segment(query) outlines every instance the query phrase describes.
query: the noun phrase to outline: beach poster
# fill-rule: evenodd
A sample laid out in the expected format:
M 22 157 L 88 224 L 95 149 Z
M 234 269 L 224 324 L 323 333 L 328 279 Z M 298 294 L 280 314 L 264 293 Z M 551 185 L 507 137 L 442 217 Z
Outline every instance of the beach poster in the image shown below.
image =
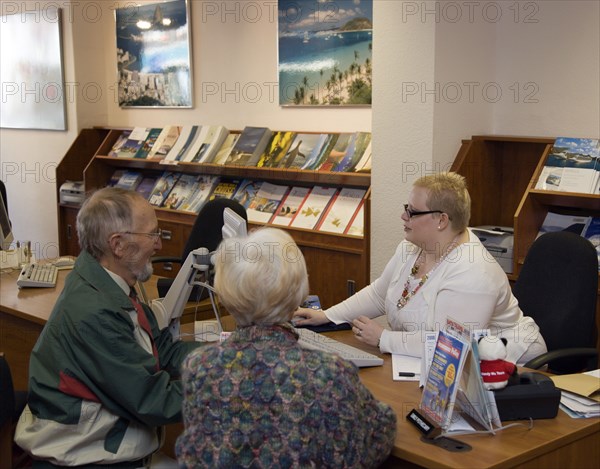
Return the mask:
M 278 69 L 280 106 L 370 106 L 372 101 L 372 58 L 373 26 L 373 0 L 278 0 Z

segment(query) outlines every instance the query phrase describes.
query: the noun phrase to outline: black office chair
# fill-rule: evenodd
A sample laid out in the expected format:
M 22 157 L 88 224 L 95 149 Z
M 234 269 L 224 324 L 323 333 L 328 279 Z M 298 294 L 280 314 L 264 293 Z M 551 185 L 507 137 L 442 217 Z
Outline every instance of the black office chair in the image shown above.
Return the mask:
M 229 208 L 233 210 L 247 221 L 246 209 L 238 202 L 234 200 L 223 198 L 217 198 L 210 201 L 206 202 L 198 214 L 182 253 L 181 258 L 170 256 L 157 256 L 151 259 L 153 263 L 167 262 L 184 263 L 187 257 L 192 250 L 203 247 L 207 248 L 211 252 L 215 251 L 222 239 L 222 228 L 224 223 L 223 216 L 223 212 L 225 208 Z M 158 295 L 164 298 L 173 282 L 172 278 L 160 278 L 157 283 Z M 194 301 L 200 300 L 208 296 L 206 289 L 199 289 L 195 288 L 189 297 Z
M 4 183 L 0 179 L 0 193 L 5 210 L 8 216 L 8 210 L 7 193 L 6 188 Z
M 8 363 L 5 358 L 3 353 L 0 353 L 0 456 L 0 469 L 9 468 L 15 468 L 28 465 L 28 456 L 20 450 L 13 443 L 15 426 L 27 402 L 27 391 L 15 391 L 13 387 L 12 377 Z M 13 454 L 17 454 L 20 456 L 13 458 Z
M 575 373 L 587 369 L 597 369 L 598 353 L 596 347 L 597 330 L 595 322 L 598 280 L 598 258 L 595 248 L 588 240 L 574 233 L 562 231 L 544 234 L 535 240 L 528 252 L 513 291 L 524 314 L 533 318 L 538 325 L 548 348 L 548 352 L 527 362 L 524 366 L 537 370 L 546 364 L 552 372 L 560 374 Z

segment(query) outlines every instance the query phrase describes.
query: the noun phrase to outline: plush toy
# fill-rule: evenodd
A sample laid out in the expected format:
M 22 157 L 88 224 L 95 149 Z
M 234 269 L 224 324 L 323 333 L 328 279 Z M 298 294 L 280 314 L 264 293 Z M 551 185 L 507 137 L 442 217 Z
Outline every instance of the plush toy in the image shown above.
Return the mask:
M 509 377 L 516 372 L 516 365 L 505 360 L 507 353 L 506 345 L 508 341 L 504 338 L 499 338 L 495 336 L 484 336 L 479 339 L 478 346 L 480 361 L 481 374 L 483 379 L 484 387 L 489 390 L 502 389 L 507 385 Z

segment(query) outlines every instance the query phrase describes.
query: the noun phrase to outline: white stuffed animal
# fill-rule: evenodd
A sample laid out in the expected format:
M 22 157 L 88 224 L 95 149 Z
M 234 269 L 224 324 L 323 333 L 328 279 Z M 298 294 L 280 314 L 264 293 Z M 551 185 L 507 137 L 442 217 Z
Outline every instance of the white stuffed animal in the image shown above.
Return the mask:
M 516 372 L 516 365 L 505 360 L 507 353 L 507 339 L 494 336 L 484 336 L 479 339 L 478 346 L 480 361 L 481 374 L 483 379 L 484 387 L 489 390 L 502 389 L 507 385 L 509 377 Z

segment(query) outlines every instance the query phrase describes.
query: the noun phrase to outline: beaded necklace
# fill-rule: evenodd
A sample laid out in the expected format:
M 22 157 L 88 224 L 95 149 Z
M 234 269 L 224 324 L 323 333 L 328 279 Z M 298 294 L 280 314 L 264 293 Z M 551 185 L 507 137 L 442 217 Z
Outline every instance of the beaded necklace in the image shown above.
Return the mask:
M 397 308 L 402 309 L 408 302 L 419 290 L 442 262 L 452 249 L 457 246 L 456 241 L 460 235 L 460 232 L 449 245 L 446 251 L 427 274 L 423 275 L 419 282 L 414 289 L 410 292 L 410 283 L 416 278 L 421 266 L 425 261 L 425 257 L 422 249 L 417 258 L 405 283 L 401 296 L 397 302 Z

